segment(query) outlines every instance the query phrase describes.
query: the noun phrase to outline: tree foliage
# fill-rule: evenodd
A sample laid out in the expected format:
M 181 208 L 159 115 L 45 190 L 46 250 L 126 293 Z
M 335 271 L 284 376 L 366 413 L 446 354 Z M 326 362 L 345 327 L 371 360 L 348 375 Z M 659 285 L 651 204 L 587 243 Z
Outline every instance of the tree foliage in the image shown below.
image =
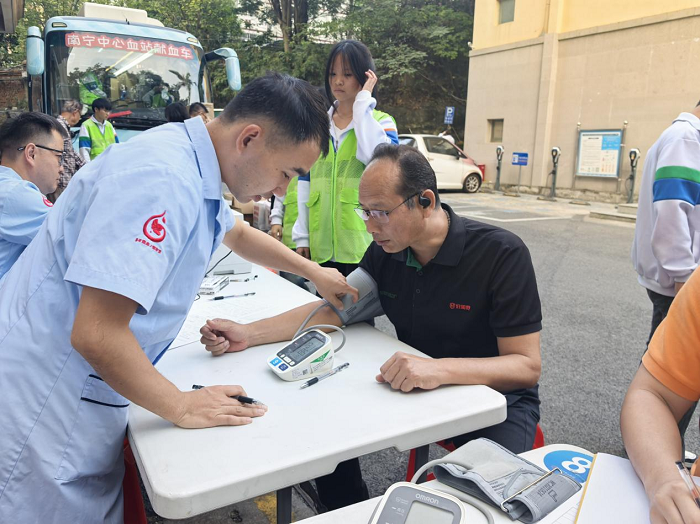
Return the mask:
M 401 132 L 436 132 L 441 126 L 445 106 L 456 106 L 455 128 L 461 130 L 463 126 L 468 74 L 468 42 L 471 38 L 474 0 L 240 0 L 236 3 L 231 0 L 96 0 L 100 2 L 143 9 L 167 26 L 187 31 L 197 36 L 206 50 L 227 46 L 235 49 L 239 55 L 244 84 L 257 76 L 271 70 L 286 72 L 322 87 L 326 59 L 332 43 L 345 38 L 355 38 L 369 46 L 375 60 L 380 81 L 378 99 L 380 108 L 395 116 Z M 27 26 L 42 26 L 50 16 L 77 14 L 83 0 L 26 0 L 25 16 L 15 34 L 0 36 L 0 69 L 22 65 Z M 228 89 L 223 64 L 214 63 L 211 74 L 216 106 L 221 108 L 234 94 Z M 254 37 L 244 37 L 245 23 L 240 20 L 239 14 L 249 14 L 278 28 L 284 37 L 280 42 L 271 31 Z

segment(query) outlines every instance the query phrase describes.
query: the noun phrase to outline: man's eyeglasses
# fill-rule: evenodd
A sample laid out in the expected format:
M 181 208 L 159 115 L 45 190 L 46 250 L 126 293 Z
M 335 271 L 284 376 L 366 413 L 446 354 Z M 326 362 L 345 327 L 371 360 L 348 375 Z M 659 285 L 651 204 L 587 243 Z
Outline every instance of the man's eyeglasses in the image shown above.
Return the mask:
M 59 163 L 63 163 L 65 155 L 64 151 L 59 150 L 49 147 L 37 144 L 35 144 L 34 143 L 35 147 L 50 151 L 57 153 L 57 158 L 59 159 Z M 26 149 L 26 145 L 21 147 L 17 148 L 17 151 L 23 151 Z
M 360 218 L 364 221 L 368 221 L 370 217 L 381 223 L 387 223 L 389 220 L 389 214 L 403 205 L 413 198 L 420 194 L 423 191 L 419 191 L 405 199 L 405 200 L 392 209 L 388 211 L 378 210 L 366 210 L 360 207 L 355 208 L 355 211 Z

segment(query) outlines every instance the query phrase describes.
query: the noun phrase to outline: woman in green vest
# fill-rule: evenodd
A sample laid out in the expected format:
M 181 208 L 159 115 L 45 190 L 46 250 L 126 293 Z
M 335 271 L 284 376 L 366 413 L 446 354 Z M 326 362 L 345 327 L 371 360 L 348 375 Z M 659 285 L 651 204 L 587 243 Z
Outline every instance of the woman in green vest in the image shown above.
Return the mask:
M 344 40 L 334 46 L 327 61 L 325 88 L 331 106 L 329 110 L 331 145 L 328 156 L 319 158 L 312 168 L 309 177 L 299 177 L 297 193 L 299 215 L 293 232 L 293 240 L 299 253 L 327 267 L 335 267 L 346 276 L 357 267 L 372 239 L 366 230 L 364 221 L 353 211 L 358 204 L 358 193 L 360 177 L 376 146 L 382 143 L 398 143 L 397 127 L 393 117 L 375 109 L 376 100 L 373 96 L 378 81 L 370 51 L 363 43 L 353 40 Z

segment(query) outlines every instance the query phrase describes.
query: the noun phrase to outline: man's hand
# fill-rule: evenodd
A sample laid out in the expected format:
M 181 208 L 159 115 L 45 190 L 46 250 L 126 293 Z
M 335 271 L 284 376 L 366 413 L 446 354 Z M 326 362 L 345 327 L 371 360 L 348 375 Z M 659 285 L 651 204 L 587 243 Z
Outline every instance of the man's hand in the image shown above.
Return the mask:
M 353 296 L 353 303 L 357 301 L 359 297 L 359 291 L 348 284 L 345 278 L 339 271 L 334 268 L 325 268 L 318 265 L 318 269 L 310 279 L 314 284 L 319 294 L 330 303 L 339 310 L 343 310 L 343 305 L 339 297 L 349 294 Z
M 201 341 L 207 351 L 211 352 L 213 356 L 218 356 L 228 352 L 236 352 L 241 351 L 249 347 L 249 337 L 246 325 L 223 319 L 215 319 L 211 320 L 207 320 L 205 325 L 200 329 Z
M 650 498 L 651 507 L 650 510 L 650 520 L 652 524 L 700 524 L 700 509 L 696 504 L 684 482 L 680 478 L 661 484 L 659 488 L 654 492 Z
M 307 259 L 310 259 L 310 248 L 308 247 L 299 247 L 295 249 L 297 253 L 298 254 Z
M 236 395 L 246 395 L 245 391 L 241 386 L 233 385 L 207 387 L 199 390 L 183 393 L 182 413 L 174 423 L 178 426 L 185 428 L 202 428 L 229 425 L 244 425 L 252 423 L 252 419 L 264 415 L 267 410 L 266 406 L 257 405 L 253 406 L 242 404 L 237 400 L 229 397 Z
M 281 241 L 283 232 L 283 227 L 278 224 L 274 224 L 276 225 L 272 225 L 270 231 L 267 233 L 274 238 Z
M 396 352 L 388 361 L 381 366 L 380 370 L 380 374 L 376 376 L 376 381 L 390 383 L 392 388 L 408 392 L 415 388 L 425 389 L 427 390 L 436 388 L 442 384 L 438 375 L 437 360 L 413 355 L 402 352 Z

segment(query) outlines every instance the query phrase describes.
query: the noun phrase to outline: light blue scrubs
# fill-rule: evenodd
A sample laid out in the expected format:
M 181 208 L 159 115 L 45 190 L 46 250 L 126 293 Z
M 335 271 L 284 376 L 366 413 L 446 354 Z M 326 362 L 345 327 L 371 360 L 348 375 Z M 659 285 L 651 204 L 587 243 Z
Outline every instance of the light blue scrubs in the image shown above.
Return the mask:
M 70 344 L 70 336 L 83 285 L 120 294 L 140 304 L 129 326 L 151 362 L 155 362 L 176 336 L 194 299 L 212 254 L 233 224 L 232 214 L 222 199 L 220 170 L 212 142 L 201 119 L 191 119 L 182 124 L 167 124 L 153 129 L 124 144 L 116 144 L 79 171 L 47 217 L 45 225 L 0 285 L 0 523 L 123 523 L 122 479 L 123 475 L 122 445 L 127 424 L 128 401 L 109 387 Z
M 35 236 L 43 223 L 48 211 L 52 206 L 51 202 L 47 200 L 36 185 L 23 179 L 13 170 L 4 166 L 0 166 L 0 278 L 12 267 L 26 247 Z

